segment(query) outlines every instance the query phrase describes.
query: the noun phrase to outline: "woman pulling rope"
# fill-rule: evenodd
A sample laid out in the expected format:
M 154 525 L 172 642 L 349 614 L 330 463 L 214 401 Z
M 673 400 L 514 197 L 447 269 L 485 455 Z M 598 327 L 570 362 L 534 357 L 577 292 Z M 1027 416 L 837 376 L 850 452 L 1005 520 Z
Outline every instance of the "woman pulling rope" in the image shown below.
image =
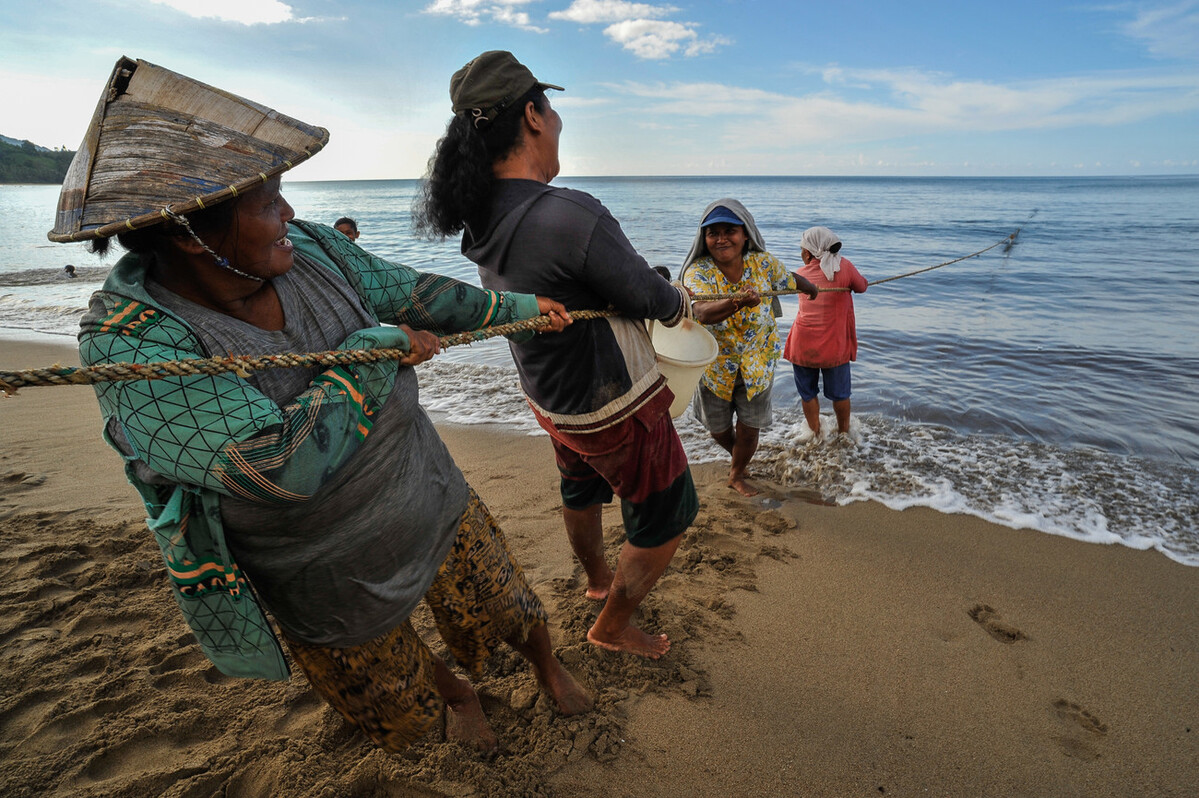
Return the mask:
M 127 477 L 142 495 L 177 601 L 207 656 L 227 675 L 287 679 L 287 663 L 257 599 L 268 606 L 292 655 L 317 693 L 386 750 L 399 751 L 437 726 L 445 709 L 447 734 L 486 753 L 498 747 L 473 687 L 427 647 L 407 619 L 418 602 L 426 599 L 455 661 L 477 673 L 491 650 L 506 641 L 531 663 L 535 677 L 563 715 L 585 712 L 593 701 L 553 656 L 545 610 L 508 551 L 501 531 L 453 462 L 418 400 L 414 366 L 441 351 L 439 335 L 545 316 L 548 331 L 559 332 L 572 321 L 560 303 L 530 294 L 488 291 L 376 258 L 330 227 L 299 221 L 280 192 L 280 174 L 324 147 L 329 133 L 145 62 L 120 59 L 62 190 L 53 241 L 91 240 L 101 253 L 115 234 L 125 250 L 82 320 L 79 351 L 84 365 L 119 363 L 123 379 L 96 384 L 107 439 L 125 458 Z M 251 359 L 227 358 L 227 366 L 189 363 L 210 353 L 265 352 L 259 365 L 293 366 L 252 371 Z M 127 152 L 148 153 L 155 170 L 129 169 L 123 159 Z M 310 361 L 291 352 L 323 352 Z

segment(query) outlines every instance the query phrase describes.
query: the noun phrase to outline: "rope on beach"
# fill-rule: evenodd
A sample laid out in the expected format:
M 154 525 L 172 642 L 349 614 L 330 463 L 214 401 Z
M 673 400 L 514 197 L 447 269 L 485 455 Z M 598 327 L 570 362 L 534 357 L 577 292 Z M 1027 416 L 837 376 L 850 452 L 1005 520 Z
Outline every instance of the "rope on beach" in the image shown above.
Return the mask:
M 232 372 L 243 378 L 249 377 L 250 372 L 274 368 L 327 367 L 358 363 L 369 363 L 402 359 L 408 351 L 392 348 L 337 350 L 313 353 L 289 353 L 261 356 L 233 356 L 145 363 L 106 363 L 83 367 L 69 367 L 56 364 L 51 367 L 18 371 L 0 371 L 0 391 L 7 395 L 14 395 L 19 388 L 58 385 L 82 385 L 111 382 L 211 375 Z M 550 325 L 549 316 L 541 315 L 530 319 L 444 336 L 439 339 L 442 348 L 474 343 L 497 336 L 542 329 Z M 615 310 L 579 310 L 570 312 L 573 319 L 583 320 L 620 315 Z
M 231 372 L 245 379 L 250 372 L 274 368 L 321 367 L 402 359 L 408 352 L 392 348 L 381 348 L 254 356 L 233 356 L 146 363 L 106 363 L 83 367 L 68 367 L 57 364 L 50 367 L 17 371 L 0 371 L 0 393 L 13 396 L 19 388 L 56 385 L 77 385 L 217 374 Z M 478 342 L 490 338 L 549 327 L 550 319 L 544 315 L 529 319 L 445 336 L 439 339 L 442 348 Z M 1023 227 L 991 245 L 971 254 L 921 269 L 867 283 L 873 286 L 916 275 L 976 257 L 1004 244 L 1009 251 Z M 582 320 L 621 315 L 615 310 L 571 310 L 572 319 Z M 692 302 L 747 297 L 744 293 L 694 294 Z M 759 292 L 761 297 L 799 294 L 798 290 Z M 820 292 L 842 292 L 849 288 L 819 288 Z

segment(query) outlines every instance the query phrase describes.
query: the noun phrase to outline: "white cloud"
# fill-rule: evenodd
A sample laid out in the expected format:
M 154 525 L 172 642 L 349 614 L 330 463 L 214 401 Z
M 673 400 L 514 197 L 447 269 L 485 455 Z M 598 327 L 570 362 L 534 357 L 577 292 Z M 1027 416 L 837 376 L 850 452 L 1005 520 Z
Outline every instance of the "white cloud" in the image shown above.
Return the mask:
M 698 23 L 669 21 L 662 18 L 679 12 L 676 6 L 629 2 L 625 0 L 575 0 L 567 9 L 548 13 L 549 19 L 586 25 L 610 23 L 603 31 L 606 36 L 642 59 L 665 59 L 677 54 L 692 56 L 708 53 L 731 42 L 722 36 L 701 37 L 697 31 Z M 450 16 L 467 25 L 475 26 L 488 22 L 498 22 L 534 32 L 545 33 L 550 31 L 533 25 L 528 14 L 517 10 L 535 0 L 436 0 L 424 8 L 426 14 Z
M 721 37 L 701 39 L 694 29 L 694 23 L 682 23 L 660 20 L 634 19 L 615 23 L 604 29 L 605 35 L 639 57 L 645 59 L 666 59 L 682 50 L 685 55 L 692 56 L 714 51 L 717 46 L 727 44 L 728 40 Z
M 517 9 L 535 0 L 436 0 L 424 9 L 424 13 L 454 17 L 466 25 L 476 26 L 485 21 L 494 21 L 531 32 L 548 33 L 548 30 L 533 25 L 528 14 Z
M 584 24 L 591 24 L 639 19 L 654 19 L 671 15 L 679 10 L 674 6 L 655 6 L 650 4 L 626 2 L 622 0 L 576 0 L 564 11 L 550 12 L 549 19 L 557 19 Z
M 797 96 L 712 83 L 674 84 L 627 83 L 614 87 L 628 99 L 640 100 L 655 109 L 660 120 L 674 118 L 680 126 L 697 119 L 710 126 L 724 118 L 735 120 L 722 128 L 713 126 L 711 135 L 722 139 L 730 152 L 776 147 L 781 134 L 794 144 L 877 142 L 918 135 L 1061 129 L 1079 126 L 1109 126 L 1134 123 L 1170 114 L 1199 112 L 1199 74 L 1148 77 L 1118 74 L 1038 81 L 1008 85 L 950 79 L 942 75 L 903 71 L 829 70 L 825 74 L 834 80 L 823 91 Z M 745 118 L 757 119 L 761 124 L 742 125 Z
M 84 78 L 69 78 L 48 76 L 31 72 L 19 72 L 0 68 L 0 84 L 5 87 L 6 102 L 0 105 L 0 133 L 18 139 L 27 139 L 39 146 L 77 148 L 86 130 L 97 100 L 102 93 L 107 75 Z M 52 104 L 46 101 L 47 97 L 56 98 Z M 30 113 L 30 109 L 37 109 L 37 113 Z
M 610 23 L 603 31 L 607 37 L 641 59 L 658 60 L 665 59 L 680 53 L 686 56 L 694 56 L 715 51 L 718 47 L 731 43 L 727 38 L 717 36 L 702 38 L 696 30 L 698 23 L 663 20 L 681 10 L 675 6 L 630 2 L 623 0 L 575 0 L 567 9 L 550 13 L 548 18 L 582 24 L 599 24 Z
M 1124 26 L 1125 32 L 1133 38 L 1144 43 L 1154 56 L 1193 60 L 1199 57 L 1199 3 L 1195 0 L 1186 0 L 1171 5 L 1149 9 L 1139 9 L 1135 19 Z
M 154 3 L 167 6 L 195 18 L 214 18 L 222 21 L 239 23 L 244 25 L 263 24 L 275 24 L 287 22 L 304 22 L 311 18 L 299 18 L 294 16 L 293 9 L 288 5 L 277 0 L 206 0 L 202 3 L 197 3 L 190 0 L 149 0 Z

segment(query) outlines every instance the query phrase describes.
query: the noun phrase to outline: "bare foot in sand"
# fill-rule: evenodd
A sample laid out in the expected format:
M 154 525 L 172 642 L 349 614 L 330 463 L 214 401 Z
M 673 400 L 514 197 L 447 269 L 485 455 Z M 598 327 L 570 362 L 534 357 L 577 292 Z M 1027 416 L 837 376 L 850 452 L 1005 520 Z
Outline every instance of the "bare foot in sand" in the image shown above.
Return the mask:
M 728 485 L 742 495 L 748 497 L 758 496 L 759 491 L 748 483 L 743 476 L 730 476 Z
M 589 583 L 587 590 L 585 592 L 585 597 L 588 599 L 601 602 L 606 600 L 610 591 L 611 580 L 610 577 L 606 583 L 593 585 Z
M 490 727 L 477 696 L 472 690 L 471 697 L 452 703 L 446 702 L 445 724 L 445 739 L 458 742 L 486 756 L 494 755 L 498 749 L 498 739 Z
M 507 639 L 514 649 L 528 660 L 540 686 L 554 701 L 559 711 L 564 715 L 574 715 L 588 711 L 594 707 L 593 699 L 554 655 L 552 651 L 552 642 L 547 627 L 542 624 L 530 630 L 526 639 L 521 640 L 517 634 Z
M 564 667 L 559 664 L 556 668 L 552 668 L 550 673 L 544 675 L 537 673 L 538 680 L 542 688 L 551 696 L 560 713 L 567 716 L 579 714 L 589 711 L 594 707 L 594 701 L 590 695 L 574 678 Z
M 586 637 L 590 643 L 610 651 L 633 654 L 652 659 L 658 659 L 669 651 L 671 643 L 665 634 L 651 636 L 629 624 L 619 635 L 612 639 L 601 639 L 597 634 L 594 626 L 588 630 Z

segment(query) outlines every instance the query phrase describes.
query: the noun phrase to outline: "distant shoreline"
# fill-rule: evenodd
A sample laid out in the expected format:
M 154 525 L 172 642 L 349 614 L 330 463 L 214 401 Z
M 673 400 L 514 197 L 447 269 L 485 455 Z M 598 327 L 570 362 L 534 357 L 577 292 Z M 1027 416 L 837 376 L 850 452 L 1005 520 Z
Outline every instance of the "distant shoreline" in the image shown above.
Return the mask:
M 841 180 L 852 181 L 889 180 L 904 181 L 929 180 L 964 181 L 969 180 L 1096 180 L 1180 180 L 1199 179 L 1199 172 L 1182 174 L 1158 174 L 1136 175 L 1119 174 L 1105 175 L 1072 175 L 1068 174 L 1052 175 L 775 175 L 771 174 L 745 175 L 560 175 L 555 178 L 555 182 L 578 180 L 614 181 L 691 180 Z M 360 183 L 419 182 L 424 177 L 393 177 L 389 178 L 349 178 L 287 179 L 288 184 L 305 183 Z
M 1136 175 L 1122 174 L 1100 175 L 1074 175 L 1066 174 L 1044 175 L 778 175 L 768 174 L 720 175 L 558 175 L 554 182 L 567 182 L 576 180 L 593 181 L 630 181 L 685 180 L 707 181 L 720 180 L 750 180 L 754 181 L 793 180 L 892 181 L 914 181 L 933 180 L 956 181 L 985 180 L 1061 180 L 1065 179 L 1085 181 L 1120 180 L 1184 180 L 1199 179 L 1199 172 L 1180 174 L 1154 174 Z M 390 182 L 420 182 L 424 177 L 286 179 L 287 184 L 385 183 Z M 0 179 L 0 185 L 29 186 L 60 185 L 62 181 L 9 181 Z

